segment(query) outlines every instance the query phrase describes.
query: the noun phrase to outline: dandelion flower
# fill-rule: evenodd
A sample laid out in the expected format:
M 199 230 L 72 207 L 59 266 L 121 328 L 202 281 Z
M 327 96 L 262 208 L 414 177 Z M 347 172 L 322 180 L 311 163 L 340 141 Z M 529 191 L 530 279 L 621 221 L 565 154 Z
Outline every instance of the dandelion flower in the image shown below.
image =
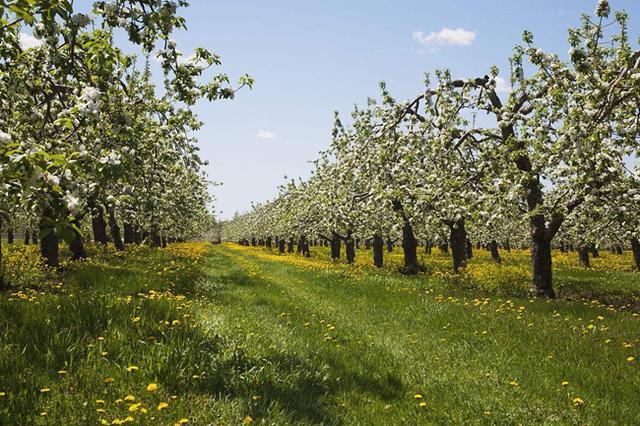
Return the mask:
M 427 403 L 423 401 L 418 404 L 420 408 L 421 407 L 426 407 L 427 405 Z
M 628 363 L 629 362 L 632 362 L 636 359 L 634 357 L 630 356 L 627 358 Z
M 578 397 L 577 397 L 573 399 L 572 402 L 574 405 L 575 406 L 582 406 L 584 404 L 584 400 Z
M 137 366 L 133 365 L 128 367 L 125 369 L 129 372 L 133 372 L 138 370 L 139 368 Z
M 130 412 L 134 412 L 138 410 L 140 408 L 141 404 L 142 403 L 136 403 L 131 405 L 130 405 L 128 409 Z
M 107 383 L 111 383 L 115 380 L 111 377 L 108 377 L 104 379 L 104 382 Z
M 97 405 L 98 404 L 100 405 L 105 404 L 105 401 L 103 400 L 99 399 L 95 401 Z
M 423 395 L 422 395 L 418 393 L 417 393 L 414 395 L 414 399 L 420 400 L 418 399 L 423 399 Z
M 65 370 L 60 370 L 59 369 L 58 374 L 62 375 L 67 374 L 67 371 Z
M 243 421 L 243 424 L 248 425 L 253 423 L 253 418 L 250 416 L 246 416 Z
M 190 421 L 186 418 L 183 418 L 179 419 L 176 423 L 177 425 L 184 424 L 188 423 Z
M 147 391 L 153 392 L 157 390 L 158 389 L 158 385 L 155 383 L 151 383 L 146 387 Z
M 568 381 L 564 381 L 560 384 L 563 386 L 565 386 L 569 385 L 569 382 Z
M 160 402 L 157 407 L 157 410 L 160 411 L 168 407 L 168 403 L 164 402 Z
M 124 401 L 132 402 L 136 400 L 135 396 L 128 394 L 130 395 L 125 396 Z
M 50 388 L 43 388 L 41 389 L 40 390 L 41 393 L 46 393 L 50 392 Z

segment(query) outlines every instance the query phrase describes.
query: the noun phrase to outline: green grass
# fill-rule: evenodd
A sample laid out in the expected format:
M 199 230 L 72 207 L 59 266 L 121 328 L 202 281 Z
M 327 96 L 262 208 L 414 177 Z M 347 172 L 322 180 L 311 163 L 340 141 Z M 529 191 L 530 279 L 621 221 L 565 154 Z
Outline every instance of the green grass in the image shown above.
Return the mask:
M 631 272 L 585 271 L 561 264 L 556 278 L 576 300 L 530 300 L 517 296 L 521 290 L 496 294 L 471 281 L 478 289 L 461 289 L 436 276 L 403 277 L 391 271 L 375 271 L 365 266 L 364 252 L 358 252 L 360 266 L 331 265 L 321 253 L 309 261 L 296 256 L 276 256 L 262 250 L 223 245 L 210 248 L 198 261 L 166 251 L 144 251 L 121 257 L 106 255 L 66 270 L 59 286 L 40 286 L 35 294 L 24 289 L 23 296 L 0 295 L 0 392 L 0 424 L 92 424 L 132 416 L 136 424 L 170 424 L 184 417 L 192 424 L 241 424 L 251 418 L 254 424 L 551 424 L 640 424 L 638 393 L 640 386 L 640 317 L 627 305 L 606 306 L 590 296 L 637 298 L 638 276 Z M 583 282 L 589 299 L 583 301 L 578 291 Z M 129 394 L 137 401 L 115 403 Z M 156 392 L 145 390 L 149 383 L 159 384 Z M 156 407 L 163 400 L 170 406 L 160 412 Z M 137 410 L 129 413 L 128 406 L 141 402 Z M 610 290 L 605 280 L 618 277 Z M 573 399 L 581 398 L 585 403 L 575 407 Z M 434 256 L 433 264 L 447 262 Z

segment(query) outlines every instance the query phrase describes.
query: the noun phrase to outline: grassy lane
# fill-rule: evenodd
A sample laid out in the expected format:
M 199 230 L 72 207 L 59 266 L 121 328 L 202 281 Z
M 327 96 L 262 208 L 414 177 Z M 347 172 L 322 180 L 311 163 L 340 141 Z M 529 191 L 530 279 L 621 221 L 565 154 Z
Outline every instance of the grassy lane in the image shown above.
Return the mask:
M 17 284 L 0 296 L 0 424 L 78 425 L 105 424 L 179 425 L 184 424 L 365 424 L 386 425 L 441 424 L 640 424 L 639 395 L 640 318 L 633 304 L 603 305 L 600 301 L 535 300 L 474 290 L 475 283 L 459 279 L 455 285 L 443 269 L 447 259 L 432 257 L 432 275 L 408 278 L 391 270 L 373 271 L 360 257 L 356 266 L 331 264 L 319 249 L 311 259 L 233 245 L 179 244 L 162 251 L 131 247 L 123 254 L 91 246 L 90 260 L 66 264 L 62 273 L 42 270 L 36 247 L 12 247 L 5 267 Z M 559 270 L 559 277 L 575 276 L 577 286 L 581 275 L 593 278 L 588 290 L 620 301 L 626 293 L 634 295 L 635 274 L 621 268 L 614 273 L 623 278 L 611 291 L 604 287 L 605 271 L 578 271 L 570 262 Z M 502 267 L 484 263 L 480 252 L 469 275 L 483 288 L 509 288 L 503 276 L 518 277 L 521 259 L 506 257 Z
M 255 419 L 358 424 L 400 424 L 470 422 L 485 423 L 603 423 L 632 424 L 640 422 L 640 410 L 637 405 L 640 376 L 636 360 L 640 335 L 638 316 L 593 302 L 537 301 L 488 297 L 468 291 L 459 292 L 423 278 L 408 278 L 362 270 L 363 278 L 354 278 L 343 268 L 324 268 L 316 262 L 299 259 L 280 262 L 258 250 L 229 246 L 217 247 L 210 258 L 210 278 L 198 289 L 211 301 L 201 306 L 201 315 L 208 317 L 207 327 L 225 335 L 238 336 L 240 349 L 248 358 L 261 361 L 240 373 L 251 376 L 250 392 L 256 399 L 250 415 Z

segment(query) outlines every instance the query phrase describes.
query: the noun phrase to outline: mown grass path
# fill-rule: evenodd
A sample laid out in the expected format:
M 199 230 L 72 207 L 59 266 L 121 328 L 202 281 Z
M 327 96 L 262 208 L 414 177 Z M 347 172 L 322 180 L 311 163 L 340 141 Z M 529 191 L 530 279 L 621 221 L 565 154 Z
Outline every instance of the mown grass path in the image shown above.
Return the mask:
M 311 261 L 279 262 L 259 251 L 230 245 L 213 248 L 208 263 L 208 277 L 197 290 L 209 301 L 200 305 L 199 315 L 206 319 L 206 328 L 238 339 L 236 349 L 250 362 L 236 372 L 247 376 L 245 392 L 251 396 L 251 417 L 256 421 L 344 424 L 560 423 L 569 424 L 640 424 L 639 390 L 640 372 L 637 362 L 640 328 L 639 315 L 588 302 L 546 301 L 485 297 L 472 291 L 460 292 L 423 278 L 410 278 L 365 271 L 355 278 L 341 268 L 324 268 Z

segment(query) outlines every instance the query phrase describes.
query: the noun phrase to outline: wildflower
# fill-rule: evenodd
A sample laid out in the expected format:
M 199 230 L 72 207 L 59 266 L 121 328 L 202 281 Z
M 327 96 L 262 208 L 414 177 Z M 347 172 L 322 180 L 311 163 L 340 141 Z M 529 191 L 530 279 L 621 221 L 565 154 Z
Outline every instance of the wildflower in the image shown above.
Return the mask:
M 160 402 L 157 407 L 157 410 L 160 411 L 168 407 L 168 403 L 164 402 Z
M 99 399 L 95 401 L 97 405 L 98 404 L 100 405 L 105 404 L 105 401 L 103 400 Z
M 414 399 L 418 400 L 423 399 L 423 395 L 422 395 L 418 393 L 417 392 L 414 396 Z
M 40 389 L 41 394 L 42 393 L 46 393 L 50 392 L 50 389 L 48 388 L 44 388 Z
M 253 423 L 253 418 L 250 416 L 246 416 L 243 421 L 243 424 L 248 425 Z
M 257 401 L 263 398 L 262 397 L 261 395 L 253 395 L 252 398 L 255 401 Z
M 134 418 L 131 416 L 127 416 L 124 420 L 123 422 L 126 423 L 130 423 L 134 421 Z
M 62 375 L 67 374 L 67 371 L 65 370 L 60 370 L 59 369 L 58 374 Z
M 99 413 L 106 413 L 106 410 L 102 408 L 98 408 L 97 410 L 96 408 L 96 412 Z
M 510 385 L 515 387 L 519 385 L 519 383 L 517 381 L 513 380 L 509 382 Z
M 146 387 L 147 391 L 153 392 L 157 390 L 158 389 L 158 385 L 155 383 L 151 383 Z
M 6 392 L 2 391 L 0 391 L 0 397 L 2 397 L 6 396 Z
M 176 423 L 177 425 L 184 424 L 188 423 L 190 421 L 186 418 L 183 418 L 179 419 Z
M 427 403 L 423 401 L 422 401 L 418 404 L 420 408 L 421 407 L 426 407 L 427 405 Z
M 582 406 L 584 404 L 584 400 L 578 397 L 577 397 L 573 399 L 572 402 L 574 405 L 575 406 Z
M 133 372 L 138 370 L 139 368 L 137 366 L 133 365 L 128 367 L 125 369 L 129 372 Z
M 569 385 L 569 382 L 567 381 L 563 381 L 561 384 L 561 386 L 565 386 Z
M 127 401 L 132 402 L 136 400 L 135 396 L 128 394 L 130 395 L 127 395 L 124 399 L 124 401 Z
M 128 409 L 130 412 L 134 412 L 138 410 L 140 408 L 141 404 L 142 403 L 136 403 L 131 405 L 130 405 Z
M 627 358 L 628 363 L 629 362 L 632 362 L 636 359 L 634 357 L 630 356 Z
M 141 318 L 139 317 L 134 317 L 130 320 L 134 323 L 139 322 Z
M 101 354 L 101 356 L 107 356 L 108 354 L 108 352 L 104 351 L 102 351 Z

